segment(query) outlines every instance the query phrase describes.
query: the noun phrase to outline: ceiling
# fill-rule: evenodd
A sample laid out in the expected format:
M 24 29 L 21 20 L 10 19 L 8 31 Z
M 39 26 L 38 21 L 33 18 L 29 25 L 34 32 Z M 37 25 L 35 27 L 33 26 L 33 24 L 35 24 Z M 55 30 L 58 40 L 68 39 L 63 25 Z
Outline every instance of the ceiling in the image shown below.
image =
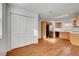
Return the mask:
M 18 6 L 25 9 L 30 11 L 33 12 L 40 14 L 42 16 L 50 19 L 55 18 L 61 18 L 64 14 L 64 17 L 76 15 L 79 15 L 79 3 L 12 3 L 14 4 L 10 4 L 13 5 Z

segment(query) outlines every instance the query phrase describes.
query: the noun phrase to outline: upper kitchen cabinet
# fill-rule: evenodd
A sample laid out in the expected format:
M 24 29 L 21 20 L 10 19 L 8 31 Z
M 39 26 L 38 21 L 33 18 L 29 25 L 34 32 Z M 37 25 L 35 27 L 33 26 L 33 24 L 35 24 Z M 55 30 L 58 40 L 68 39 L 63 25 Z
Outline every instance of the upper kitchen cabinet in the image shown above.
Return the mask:
M 61 28 L 61 26 L 62 26 L 60 21 L 56 21 L 56 28 Z
M 75 27 L 79 27 L 79 16 L 76 16 L 74 21 L 74 25 Z

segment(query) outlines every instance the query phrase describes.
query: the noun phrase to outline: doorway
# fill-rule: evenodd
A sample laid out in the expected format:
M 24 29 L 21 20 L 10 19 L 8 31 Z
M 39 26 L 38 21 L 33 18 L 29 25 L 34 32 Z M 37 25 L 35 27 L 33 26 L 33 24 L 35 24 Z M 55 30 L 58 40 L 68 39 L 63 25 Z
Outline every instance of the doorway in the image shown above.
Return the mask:
M 47 23 L 46 28 L 46 38 L 50 37 L 49 36 L 49 25 Z
M 60 33 L 57 31 L 55 33 L 55 37 L 58 38 L 59 38 Z
M 46 24 L 46 38 L 53 38 L 53 28 L 51 23 L 50 22 Z

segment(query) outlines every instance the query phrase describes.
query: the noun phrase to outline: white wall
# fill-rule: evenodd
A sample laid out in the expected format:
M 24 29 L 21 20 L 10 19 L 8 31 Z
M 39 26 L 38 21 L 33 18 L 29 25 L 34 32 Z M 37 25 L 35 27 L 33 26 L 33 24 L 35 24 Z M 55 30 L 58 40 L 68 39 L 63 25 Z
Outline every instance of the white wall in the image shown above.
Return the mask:
M 71 32 L 73 27 L 73 17 L 69 17 L 67 18 L 59 19 L 54 22 L 59 21 L 60 21 L 62 26 L 60 27 L 62 28 L 58 28 L 54 27 L 55 32 L 56 31 L 65 32 Z M 67 26 L 65 25 L 70 24 Z
M 2 4 L 0 2 L 0 37 L 2 40 Z
M 41 23 L 42 19 L 40 15 L 38 15 L 38 36 L 40 39 L 41 35 Z
M 2 16 L 1 14 L 2 18 L 2 39 L 0 39 L 0 57 L 1 55 L 5 55 L 5 54 L 7 50 L 7 33 L 6 28 L 7 28 L 6 24 L 7 24 L 6 11 L 6 5 L 4 4 L 2 4 Z

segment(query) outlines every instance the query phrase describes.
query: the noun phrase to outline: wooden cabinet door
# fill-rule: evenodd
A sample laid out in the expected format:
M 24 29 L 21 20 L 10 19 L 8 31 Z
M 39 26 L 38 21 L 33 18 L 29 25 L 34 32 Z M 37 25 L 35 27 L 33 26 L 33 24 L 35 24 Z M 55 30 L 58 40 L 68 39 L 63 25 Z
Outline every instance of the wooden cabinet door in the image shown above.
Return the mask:
M 41 38 L 44 39 L 46 38 L 46 21 L 44 20 L 45 21 L 41 21 Z
M 79 16 L 76 16 L 76 23 L 75 21 L 76 26 L 79 26 Z
M 61 22 L 56 22 L 56 28 L 61 28 Z
M 75 45 L 79 46 L 79 34 L 77 34 L 71 33 L 70 36 L 70 42 L 74 45 Z
M 70 35 L 69 32 L 60 32 L 60 37 L 61 39 L 65 39 L 69 40 L 70 39 Z

